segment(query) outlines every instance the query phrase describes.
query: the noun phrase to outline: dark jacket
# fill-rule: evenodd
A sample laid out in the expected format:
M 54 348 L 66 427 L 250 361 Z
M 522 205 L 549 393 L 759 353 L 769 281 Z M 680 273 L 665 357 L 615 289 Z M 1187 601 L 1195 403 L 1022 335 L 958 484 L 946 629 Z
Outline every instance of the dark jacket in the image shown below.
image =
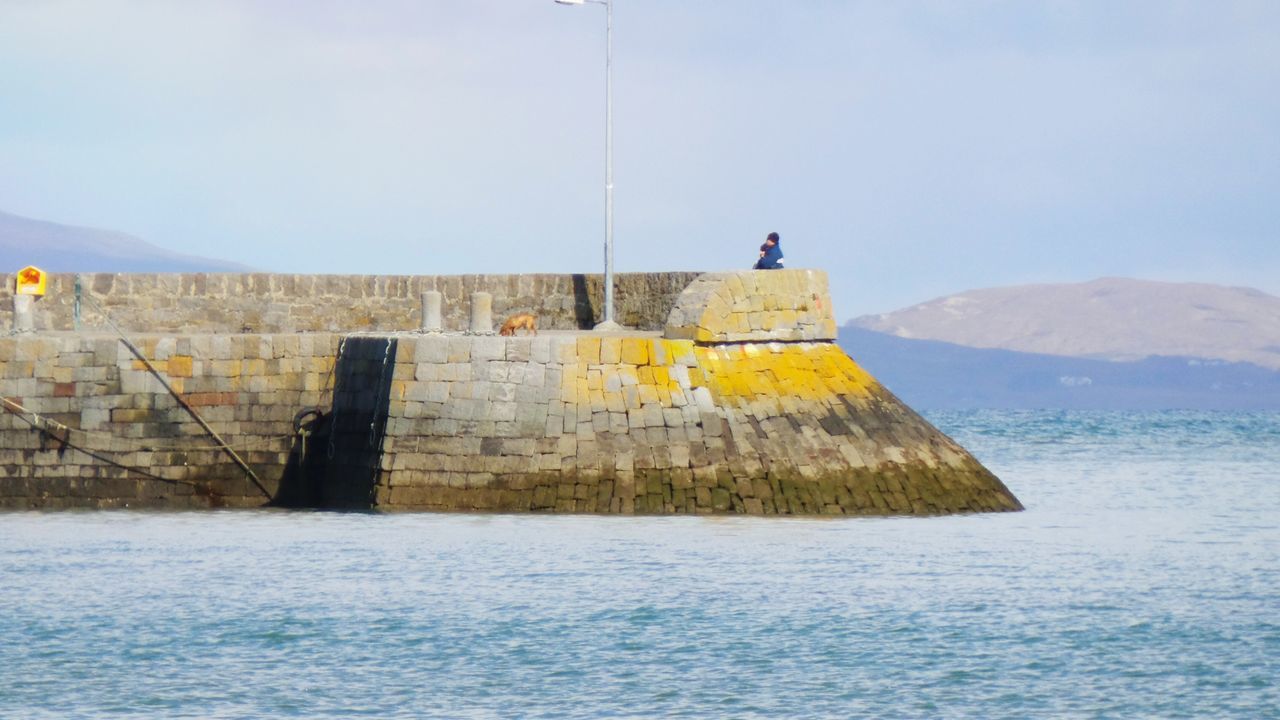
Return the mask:
M 772 247 L 766 247 L 764 256 L 757 261 L 755 268 L 764 270 L 771 269 L 783 269 L 784 265 L 783 254 L 779 243 L 775 243 Z

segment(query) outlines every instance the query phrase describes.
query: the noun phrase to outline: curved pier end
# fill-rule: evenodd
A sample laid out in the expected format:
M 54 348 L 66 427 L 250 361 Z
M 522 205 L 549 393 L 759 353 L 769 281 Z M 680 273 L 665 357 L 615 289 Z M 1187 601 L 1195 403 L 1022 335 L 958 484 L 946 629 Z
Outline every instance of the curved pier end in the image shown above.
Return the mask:
M 835 341 L 837 334 L 826 273 L 818 270 L 772 270 L 712 273 L 700 275 L 677 297 L 675 305 L 669 314 L 663 335 L 668 338 L 694 340 L 701 344 L 735 342 L 794 341 Z
M 634 513 L 722 513 L 824 515 L 937 514 L 1021 510 L 1021 504 L 1001 482 L 966 451 L 897 399 L 837 346 L 826 275 L 814 270 L 714 272 L 696 278 L 677 299 L 663 333 L 562 333 L 529 338 L 425 337 L 399 342 L 381 459 L 370 504 L 383 509 L 481 510 Z

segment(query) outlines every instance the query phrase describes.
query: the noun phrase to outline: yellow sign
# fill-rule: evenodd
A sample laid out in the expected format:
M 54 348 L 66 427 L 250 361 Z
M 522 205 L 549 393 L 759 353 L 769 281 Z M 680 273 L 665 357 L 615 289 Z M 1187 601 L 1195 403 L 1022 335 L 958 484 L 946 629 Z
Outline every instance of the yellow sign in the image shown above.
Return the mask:
M 16 289 L 16 294 L 23 295 L 43 296 L 46 292 L 47 280 L 47 273 L 33 266 L 29 266 L 17 272 Z

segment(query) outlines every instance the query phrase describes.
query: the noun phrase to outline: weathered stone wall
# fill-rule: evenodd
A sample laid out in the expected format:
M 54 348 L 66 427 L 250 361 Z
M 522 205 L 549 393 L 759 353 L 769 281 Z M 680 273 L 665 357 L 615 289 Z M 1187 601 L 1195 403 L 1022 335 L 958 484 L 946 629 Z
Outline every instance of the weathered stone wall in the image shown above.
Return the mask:
M 0 338 L 0 391 L 7 407 L 0 414 L 0 507 L 209 507 L 262 505 L 275 492 L 297 446 L 292 419 L 299 408 L 330 403 L 334 357 L 343 338 L 326 334 L 279 336 L 150 336 L 137 339 L 137 347 L 189 406 L 223 437 L 258 476 L 262 491 L 118 337 L 102 335 L 46 334 Z
M 427 337 L 399 344 L 383 453 L 373 505 L 390 508 L 537 510 L 631 513 L 876 514 L 1018 510 L 1017 499 L 968 453 L 904 405 L 830 341 L 836 335 L 826 277 L 821 271 L 789 270 L 706 274 L 691 282 L 673 305 L 662 338 L 637 335 L 522 338 Z
M 650 337 L 571 336 L 526 338 L 426 337 L 399 342 L 381 463 L 371 506 L 393 509 L 481 510 L 640 513 L 858 514 L 932 514 L 1019 509 L 1017 501 L 1002 484 L 965 451 L 902 404 L 832 343 L 751 343 L 703 346 L 690 341 Z
M 82 292 L 104 307 L 113 321 L 127 333 L 250 333 L 263 334 L 300 332 L 407 331 L 421 327 L 421 292 L 435 289 L 444 295 L 443 317 L 447 331 L 466 329 L 470 294 L 478 290 L 492 293 L 495 323 L 514 313 L 529 312 L 538 316 L 540 327 L 564 329 L 590 328 L 601 319 L 602 276 L 559 274 L 420 276 L 315 275 L 187 273 L 183 274 L 80 274 Z M 669 273 L 623 273 L 615 275 L 615 315 L 621 324 L 645 330 L 661 330 L 677 296 L 699 273 L 673 272 Z M 34 322 L 36 330 L 73 330 L 76 274 L 51 274 L 47 294 L 36 302 Z M 0 288 L 0 331 L 12 327 L 12 281 Z M 83 327 L 106 328 L 102 316 L 91 302 L 82 303 Z
M 666 322 L 664 335 L 669 338 L 690 339 L 703 343 L 830 340 L 836 339 L 836 326 L 831 305 L 827 274 L 817 270 L 772 270 L 749 272 L 707 273 L 697 278 L 681 293 Z
M 1019 509 L 1013 494 L 970 455 L 897 400 L 827 338 L 833 331 L 825 274 L 811 271 L 765 271 L 704 276 L 676 297 L 658 293 L 637 306 L 670 308 L 661 333 L 551 331 L 532 337 L 402 333 L 235 335 L 139 335 L 138 346 L 180 398 L 169 392 L 124 342 L 113 336 L 46 332 L 0 338 L 0 391 L 7 409 L 0 417 L 0 507 L 129 506 L 193 507 L 262 505 L 272 496 L 281 504 L 316 507 L 629 513 L 920 514 Z M 189 406 L 240 453 L 256 481 L 192 417 Z M 299 412 L 314 407 L 323 411 L 299 434 L 294 424 Z M 447 292 L 462 295 L 474 288 L 461 283 Z M 524 294 L 518 277 L 508 299 Z

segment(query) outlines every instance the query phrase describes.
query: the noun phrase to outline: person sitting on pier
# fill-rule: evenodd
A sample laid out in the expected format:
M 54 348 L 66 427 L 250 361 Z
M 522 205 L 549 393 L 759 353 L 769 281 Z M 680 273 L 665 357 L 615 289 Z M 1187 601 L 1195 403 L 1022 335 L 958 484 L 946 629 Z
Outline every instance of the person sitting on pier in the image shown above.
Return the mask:
M 760 249 L 760 257 L 752 268 L 761 270 L 774 269 L 783 269 L 784 265 L 783 253 L 780 248 L 780 238 L 779 234 L 775 232 L 771 232 L 767 237 L 765 242 Z

